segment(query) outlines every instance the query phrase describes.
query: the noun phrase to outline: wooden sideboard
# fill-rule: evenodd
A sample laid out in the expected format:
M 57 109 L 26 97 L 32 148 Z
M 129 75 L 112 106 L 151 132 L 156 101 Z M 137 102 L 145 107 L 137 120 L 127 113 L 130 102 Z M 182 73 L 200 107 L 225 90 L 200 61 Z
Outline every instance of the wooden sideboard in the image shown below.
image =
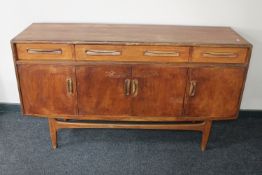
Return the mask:
M 113 128 L 146 129 L 189 130 L 202 132 L 201 150 L 205 150 L 211 127 L 212 121 L 236 119 L 238 115 L 240 105 L 252 49 L 252 45 L 229 27 L 213 27 L 158 25 L 131 25 L 109 24 L 61 24 L 37 23 L 30 26 L 11 41 L 23 115 L 39 116 L 48 117 L 50 133 L 53 148 L 57 148 L 57 131 L 62 128 Z

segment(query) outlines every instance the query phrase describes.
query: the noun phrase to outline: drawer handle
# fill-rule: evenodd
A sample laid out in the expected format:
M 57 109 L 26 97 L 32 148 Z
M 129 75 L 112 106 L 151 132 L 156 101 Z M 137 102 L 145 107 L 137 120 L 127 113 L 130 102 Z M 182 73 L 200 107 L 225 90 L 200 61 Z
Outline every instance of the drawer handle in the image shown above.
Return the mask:
M 180 56 L 180 52 L 176 51 L 145 51 L 144 54 L 146 56 L 172 56 L 176 57 Z
M 189 95 L 190 96 L 192 97 L 195 96 L 196 91 L 196 87 L 197 83 L 196 81 L 190 81 Z
M 238 54 L 237 53 L 225 52 L 207 52 L 203 53 L 203 56 L 206 57 L 229 57 L 234 58 L 238 56 Z
M 70 78 L 68 78 L 67 81 L 67 93 L 69 94 L 73 94 L 73 80 Z
M 62 50 L 60 49 L 53 49 L 49 50 L 37 49 L 27 49 L 27 52 L 30 54 L 54 54 L 58 55 L 62 54 Z
M 95 56 L 117 56 L 121 55 L 121 51 L 113 50 L 86 50 L 86 54 L 88 55 Z
M 134 97 L 137 96 L 138 92 L 138 81 L 139 80 L 135 79 L 133 81 L 132 79 L 131 86 L 131 93 Z
M 130 79 L 126 79 L 125 82 L 125 86 L 124 87 L 125 91 L 125 95 L 128 96 L 130 95 L 130 88 L 131 80 Z

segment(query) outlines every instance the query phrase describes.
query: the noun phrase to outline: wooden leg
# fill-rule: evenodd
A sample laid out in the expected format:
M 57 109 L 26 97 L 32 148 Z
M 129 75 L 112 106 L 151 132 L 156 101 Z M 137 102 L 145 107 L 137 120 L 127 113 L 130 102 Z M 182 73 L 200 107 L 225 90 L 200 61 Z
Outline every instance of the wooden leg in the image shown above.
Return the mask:
M 57 148 L 57 130 L 56 123 L 56 119 L 50 118 L 48 120 L 49 124 L 50 136 L 51 138 L 52 148 L 55 149 Z
M 205 151 L 209 136 L 212 124 L 212 121 L 205 121 L 205 125 L 203 126 L 202 133 L 201 149 L 203 151 Z

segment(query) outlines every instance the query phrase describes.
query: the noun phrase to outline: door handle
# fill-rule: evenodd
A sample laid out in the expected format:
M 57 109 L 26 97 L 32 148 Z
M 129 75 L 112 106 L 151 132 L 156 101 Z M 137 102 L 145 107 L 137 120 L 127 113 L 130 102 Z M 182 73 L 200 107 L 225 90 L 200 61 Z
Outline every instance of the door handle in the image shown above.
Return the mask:
M 130 79 L 126 79 L 124 85 L 125 95 L 128 96 L 130 95 L 130 88 L 131 80 Z
M 73 94 L 73 82 L 72 78 L 69 78 L 65 81 L 67 81 L 67 93 L 69 94 Z
M 133 81 L 132 79 L 131 88 L 131 93 L 134 97 L 137 96 L 138 92 L 138 81 L 139 80 L 135 79 Z
M 189 95 L 190 96 L 192 97 L 195 96 L 196 91 L 196 87 L 197 83 L 194 79 L 193 81 L 190 81 Z

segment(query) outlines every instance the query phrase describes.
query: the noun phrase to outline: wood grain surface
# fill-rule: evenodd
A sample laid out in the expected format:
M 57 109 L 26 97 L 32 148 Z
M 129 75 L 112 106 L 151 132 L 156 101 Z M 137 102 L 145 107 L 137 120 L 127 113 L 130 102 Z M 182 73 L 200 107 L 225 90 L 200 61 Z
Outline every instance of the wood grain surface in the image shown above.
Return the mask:
M 79 114 L 91 114 L 116 115 L 131 114 L 130 101 L 130 97 L 125 95 L 125 80 L 131 78 L 131 67 L 122 65 L 105 65 L 103 66 L 78 66 L 76 69 L 77 82 L 78 98 L 78 102 Z
M 182 116 L 183 110 L 183 103 L 184 97 L 187 81 L 187 68 L 179 67 L 181 68 L 175 67 L 159 66 L 141 65 L 133 66 L 132 71 L 132 77 L 138 81 L 138 91 L 137 96 L 132 98 L 132 114 L 135 116 Z
M 76 88 L 75 74 L 73 66 L 68 66 L 46 65 L 18 65 L 18 71 L 20 80 L 21 92 L 23 101 L 24 110 L 24 114 L 30 115 L 39 114 L 46 115 L 50 114 L 61 115 L 59 114 L 76 115 L 77 113 Z M 73 83 L 73 92 L 69 94 L 67 87 L 67 80 L 68 78 L 72 79 Z
M 116 43 L 129 44 L 150 44 L 154 45 L 169 44 L 202 45 L 236 45 L 237 47 L 242 45 L 249 46 L 250 44 L 233 30 L 229 27 L 214 27 L 192 26 L 159 25 L 139 25 L 117 24 L 105 24 L 63 23 L 34 23 L 16 37 L 14 38 L 13 42 L 25 42 L 34 43 L 41 42 L 48 43 L 52 42 L 57 43 L 105 43 L 112 44 Z
M 166 62 L 188 62 L 189 56 L 189 47 L 185 47 L 163 46 L 135 46 L 115 45 L 76 45 L 76 60 L 100 61 L 120 61 L 127 62 L 125 61 L 132 62 L 132 61 L 139 62 L 157 62 L 161 63 Z M 86 52 L 88 51 L 97 51 L 98 53 L 97 54 L 93 53 L 93 55 L 88 55 Z M 105 55 L 99 55 L 99 51 L 103 54 Z M 118 55 L 114 55 L 114 53 L 118 53 Z M 109 53 L 104 53 L 107 52 Z
M 73 60 L 74 58 L 74 47 L 73 45 L 65 44 L 16 44 L 17 52 L 19 61 L 20 60 Z M 33 52 L 34 50 L 34 53 L 30 53 L 30 48 Z M 61 53 L 56 53 L 57 51 Z
M 192 58 L 192 62 L 212 63 L 246 63 L 247 59 L 247 55 L 248 49 L 246 48 L 223 48 L 203 47 L 194 47 L 193 49 Z
M 222 68 L 217 67 L 213 68 L 194 68 L 190 69 L 190 81 L 196 81 L 195 96 L 189 97 L 188 101 L 188 105 L 185 110 L 187 111 L 185 115 L 192 116 L 201 117 L 205 116 L 210 118 L 215 117 L 223 117 L 230 116 L 232 117 L 236 115 L 239 109 L 239 102 L 245 74 L 245 68 Z

